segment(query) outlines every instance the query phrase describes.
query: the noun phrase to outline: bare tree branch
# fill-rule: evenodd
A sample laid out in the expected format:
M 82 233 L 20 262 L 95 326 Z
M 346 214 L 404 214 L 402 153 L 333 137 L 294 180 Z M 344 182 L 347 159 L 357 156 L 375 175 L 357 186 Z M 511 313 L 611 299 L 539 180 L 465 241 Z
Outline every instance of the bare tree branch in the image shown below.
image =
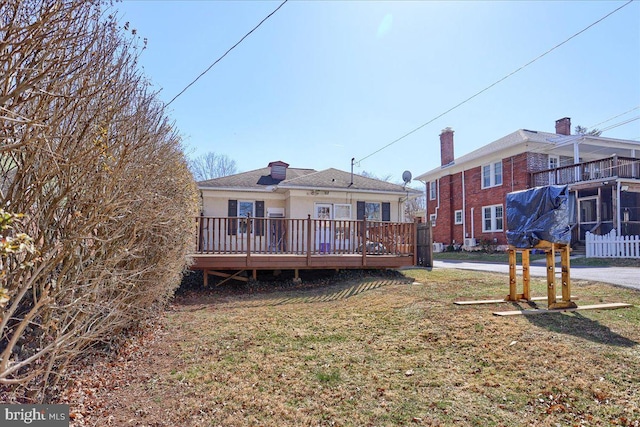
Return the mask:
M 231 175 L 237 173 L 237 167 L 236 162 L 225 155 L 212 152 L 196 157 L 189 161 L 189 167 L 196 181 L 203 181 L 215 178 Z

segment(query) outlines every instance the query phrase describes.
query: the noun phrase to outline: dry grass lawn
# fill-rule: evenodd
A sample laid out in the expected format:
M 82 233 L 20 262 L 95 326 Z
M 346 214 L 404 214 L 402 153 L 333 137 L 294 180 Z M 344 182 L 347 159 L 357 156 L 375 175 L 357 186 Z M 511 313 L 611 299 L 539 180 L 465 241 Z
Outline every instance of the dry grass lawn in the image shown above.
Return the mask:
M 403 277 L 362 277 L 310 289 L 243 294 L 213 290 L 178 299 L 155 334 L 118 359 L 96 363 L 78 377 L 68 399 L 76 420 L 71 425 L 226 426 L 575 426 L 640 426 L 640 292 L 586 281 L 574 281 L 573 291 L 579 305 L 624 301 L 637 305 L 632 308 L 510 317 L 495 317 L 492 311 L 515 308 L 513 303 L 457 307 L 452 301 L 505 297 L 508 287 L 505 275 L 448 270 L 406 270 Z M 89 378 L 104 377 L 106 371 L 114 378 L 107 386 L 92 384 Z M 546 296 L 544 284 L 536 278 L 532 288 L 536 296 Z

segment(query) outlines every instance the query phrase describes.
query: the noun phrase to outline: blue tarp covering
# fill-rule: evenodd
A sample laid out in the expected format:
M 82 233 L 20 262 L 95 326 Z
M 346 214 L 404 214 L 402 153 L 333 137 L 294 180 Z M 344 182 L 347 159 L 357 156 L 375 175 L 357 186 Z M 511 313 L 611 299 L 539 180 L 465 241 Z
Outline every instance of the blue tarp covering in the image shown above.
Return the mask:
M 518 248 L 532 248 L 542 241 L 563 244 L 571 244 L 571 232 L 569 224 L 570 214 L 568 199 L 568 186 L 553 186 L 539 187 L 507 194 L 506 199 L 507 230 L 506 234 L 508 244 Z

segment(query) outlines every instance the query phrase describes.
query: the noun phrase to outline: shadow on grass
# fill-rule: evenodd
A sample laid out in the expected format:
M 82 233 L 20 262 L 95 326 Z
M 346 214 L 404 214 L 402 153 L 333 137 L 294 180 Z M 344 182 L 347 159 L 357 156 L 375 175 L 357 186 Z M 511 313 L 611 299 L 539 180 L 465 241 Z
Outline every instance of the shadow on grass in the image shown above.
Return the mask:
M 539 327 L 544 328 L 552 332 L 571 335 L 591 341 L 602 344 L 621 347 L 632 347 L 638 344 L 637 342 L 629 339 L 614 332 L 608 327 L 603 325 L 598 322 L 588 318 L 577 312 L 564 313 L 562 312 L 531 315 L 526 315 L 525 318 L 531 323 Z
M 355 296 L 364 292 L 387 286 L 413 283 L 413 279 L 404 276 L 396 272 L 373 272 L 352 271 L 348 272 L 325 274 L 310 271 L 302 282 L 293 282 L 285 276 L 279 281 L 261 281 L 245 283 L 229 283 L 224 286 L 211 286 L 205 289 L 198 281 L 203 277 L 201 272 L 190 279 L 194 282 L 182 287 L 176 294 L 175 303 L 179 306 L 197 306 L 191 309 L 199 310 L 207 306 L 233 301 L 246 307 L 273 306 L 288 304 L 325 302 L 342 300 Z

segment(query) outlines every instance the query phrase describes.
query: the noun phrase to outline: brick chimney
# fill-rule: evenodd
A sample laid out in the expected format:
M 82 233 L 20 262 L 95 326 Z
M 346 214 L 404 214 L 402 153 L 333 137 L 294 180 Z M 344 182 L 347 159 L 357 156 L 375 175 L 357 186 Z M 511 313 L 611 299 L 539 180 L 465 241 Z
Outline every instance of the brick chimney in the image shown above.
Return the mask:
M 450 127 L 446 127 L 448 128 L 443 129 L 440 135 L 441 161 L 441 166 L 445 166 L 454 163 L 454 146 L 453 137 L 454 131 Z
M 567 117 L 557 120 L 556 121 L 555 127 L 556 129 L 556 134 L 567 135 L 571 135 L 571 119 L 568 117 Z

